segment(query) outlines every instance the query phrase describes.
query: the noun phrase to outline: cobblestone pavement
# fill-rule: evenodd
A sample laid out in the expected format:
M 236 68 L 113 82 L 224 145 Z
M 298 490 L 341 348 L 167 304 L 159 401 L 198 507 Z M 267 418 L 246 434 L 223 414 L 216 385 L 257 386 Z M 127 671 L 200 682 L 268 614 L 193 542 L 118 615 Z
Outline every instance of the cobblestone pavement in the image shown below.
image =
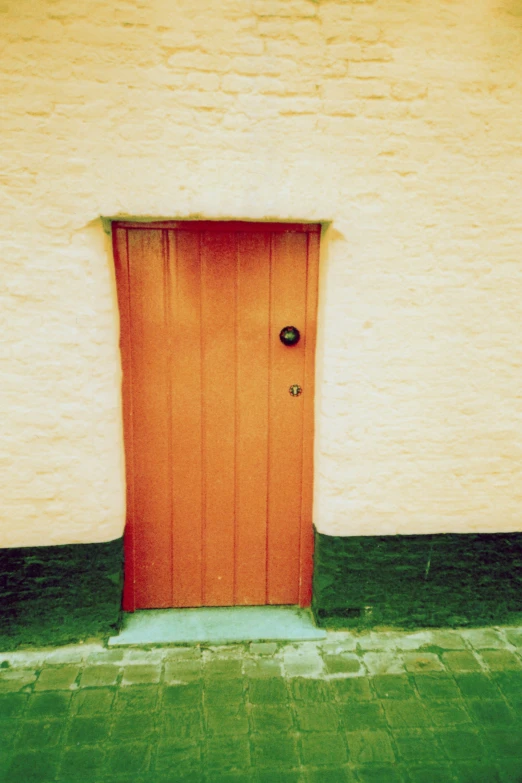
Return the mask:
M 522 782 L 522 628 L 491 628 L 455 631 L 339 633 L 330 633 L 325 641 L 294 644 L 255 643 L 222 647 L 182 647 L 107 649 L 98 644 L 0 654 L 0 780 L 6 783 L 95 782 L 167 783 L 173 781 L 220 783 L 245 780 L 260 783 L 335 782 L 481 783 Z

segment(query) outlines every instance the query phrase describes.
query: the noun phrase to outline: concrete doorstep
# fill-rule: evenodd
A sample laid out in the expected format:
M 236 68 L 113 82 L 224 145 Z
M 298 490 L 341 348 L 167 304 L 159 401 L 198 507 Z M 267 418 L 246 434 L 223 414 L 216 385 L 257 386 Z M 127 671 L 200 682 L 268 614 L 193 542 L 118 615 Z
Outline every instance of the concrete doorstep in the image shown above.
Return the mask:
M 130 645 L 172 643 L 176 644 L 197 643 L 220 644 L 251 641 L 300 641 L 324 639 L 327 635 L 325 631 L 316 627 L 310 611 L 291 606 L 261 606 L 257 607 L 246 607 L 148 610 L 125 613 L 123 627 L 119 634 L 110 638 L 108 643 L 110 647 Z

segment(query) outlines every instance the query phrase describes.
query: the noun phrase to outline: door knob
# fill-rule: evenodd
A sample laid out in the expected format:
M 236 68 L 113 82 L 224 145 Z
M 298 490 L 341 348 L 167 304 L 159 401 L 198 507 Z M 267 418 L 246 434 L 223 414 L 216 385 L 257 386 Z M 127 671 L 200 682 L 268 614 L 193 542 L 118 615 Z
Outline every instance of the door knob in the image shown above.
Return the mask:
M 280 332 L 279 336 L 281 341 L 285 345 L 290 346 L 294 345 L 298 343 L 300 338 L 300 332 L 296 327 L 292 326 L 285 326 Z

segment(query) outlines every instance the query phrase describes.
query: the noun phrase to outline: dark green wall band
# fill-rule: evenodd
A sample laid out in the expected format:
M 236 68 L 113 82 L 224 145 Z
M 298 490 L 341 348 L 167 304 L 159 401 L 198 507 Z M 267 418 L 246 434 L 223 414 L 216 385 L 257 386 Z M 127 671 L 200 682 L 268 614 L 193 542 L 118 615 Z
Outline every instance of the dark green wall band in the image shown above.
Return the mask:
M 366 627 L 386 625 L 408 628 L 415 627 L 473 626 L 495 624 L 522 624 L 522 533 L 498 534 L 456 534 L 362 537 L 335 537 L 315 533 L 313 609 L 316 620 L 322 626 L 334 628 Z
M 92 636 L 107 636 L 116 630 L 120 621 L 123 578 L 123 538 L 105 543 L 21 548 L 0 550 L 0 649 L 11 649 L 21 644 L 42 645 L 50 644 L 55 645 L 76 641 Z
M 316 533 L 314 562 L 313 611 L 319 625 L 332 628 L 361 628 L 383 625 L 407 628 L 522 624 L 522 533 L 500 534 L 457 534 L 367 537 L 333 537 Z M 0 550 L 0 649 L 7 650 L 22 645 L 57 645 L 97 636 L 106 637 L 116 631 L 120 623 L 123 576 L 123 538 L 108 543 L 10 549 Z

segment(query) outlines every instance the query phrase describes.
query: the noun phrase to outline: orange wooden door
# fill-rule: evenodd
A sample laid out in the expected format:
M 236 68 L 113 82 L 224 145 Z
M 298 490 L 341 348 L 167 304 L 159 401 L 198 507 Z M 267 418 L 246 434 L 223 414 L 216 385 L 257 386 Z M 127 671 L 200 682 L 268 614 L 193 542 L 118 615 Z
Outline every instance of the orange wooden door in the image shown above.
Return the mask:
M 124 609 L 142 608 L 310 603 L 313 547 L 312 516 L 313 391 L 320 226 L 314 225 L 194 222 L 153 223 L 114 223 L 113 236 L 120 315 L 127 486 Z M 295 346 L 284 345 L 279 338 L 280 330 L 290 324 L 300 329 L 301 339 Z M 289 392 L 294 384 L 303 390 L 296 397 Z

